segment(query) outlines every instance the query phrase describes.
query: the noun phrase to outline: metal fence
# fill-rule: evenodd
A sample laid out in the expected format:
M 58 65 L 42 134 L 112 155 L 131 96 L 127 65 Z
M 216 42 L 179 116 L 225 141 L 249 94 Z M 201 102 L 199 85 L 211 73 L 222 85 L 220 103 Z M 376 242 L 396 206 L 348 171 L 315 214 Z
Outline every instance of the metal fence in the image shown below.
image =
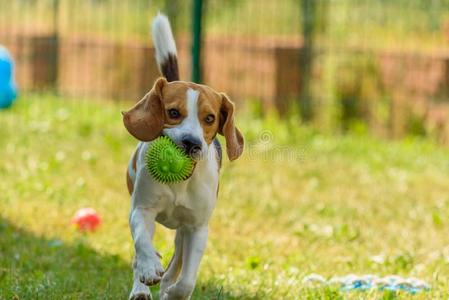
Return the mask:
M 380 135 L 401 136 L 408 134 L 431 134 L 445 141 L 449 136 L 449 0 L 283 0 L 279 1 L 255 0 L 188 0 L 146 1 L 92 0 L 0 0 L 0 42 L 9 48 L 17 62 L 16 76 L 22 90 L 51 90 L 65 96 L 80 98 L 97 98 L 137 100 L 147 91 L 158 74 L 149 32 L 149 21 L 159 10 L 168 14 L 172 21 L 179 50 L 181 75 L 184 80 L 191 80 L 192 72 L 192 38 L 194 30 L 201 23 L 201 77 L 203 82 L 228 93 L 238 104 L 257 103 L 265 110 L 275 109 L 282 113 L 289 113 L 293 107 L 299 107 L 303 117 L 323 127 L 347 130 L 369 130 Z M 194 18 L 195 6 L 202 2 L 201 18 Z

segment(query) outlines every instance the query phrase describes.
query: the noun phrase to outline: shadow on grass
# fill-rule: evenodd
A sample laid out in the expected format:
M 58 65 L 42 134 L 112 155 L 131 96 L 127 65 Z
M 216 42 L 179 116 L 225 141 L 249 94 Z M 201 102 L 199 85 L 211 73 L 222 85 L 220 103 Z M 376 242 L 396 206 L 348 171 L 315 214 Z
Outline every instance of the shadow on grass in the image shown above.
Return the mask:
M 130 264 L 117 256 L 100 254 L 83 243 L 65 244 L 58 240 L 53 240 L 37 236 L 13 225 L 7 220 L 0 217 L 0 299 L 127 299 L 131 283 L 132 274 Z M 236 299 L 232 294 L 224 292 L 220 286 L 205 282 L 198 284 L 192 299 Z M 152 288 L 153 298 L 157 299 L 158 288 Z

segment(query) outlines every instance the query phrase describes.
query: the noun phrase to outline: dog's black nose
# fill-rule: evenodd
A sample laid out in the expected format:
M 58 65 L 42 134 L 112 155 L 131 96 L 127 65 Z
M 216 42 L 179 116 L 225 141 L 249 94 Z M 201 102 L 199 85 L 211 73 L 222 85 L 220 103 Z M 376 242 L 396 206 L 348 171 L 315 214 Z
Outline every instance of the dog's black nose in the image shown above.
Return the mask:
M 202 144 L 200 140 L 192 136 L 186 136 L 182 139 L 181 143 L 184 150 L 189 156 L 194 156 L 199 154 L 202 148 Z

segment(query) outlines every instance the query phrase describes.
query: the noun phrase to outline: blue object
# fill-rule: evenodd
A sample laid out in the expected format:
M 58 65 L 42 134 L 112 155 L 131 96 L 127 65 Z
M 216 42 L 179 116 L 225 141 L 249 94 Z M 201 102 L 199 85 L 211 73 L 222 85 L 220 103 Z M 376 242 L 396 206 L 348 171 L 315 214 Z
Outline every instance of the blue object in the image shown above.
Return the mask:
M 349 292 L 350 291 L 368 291 L 376 289 L 382 291 L 386 290 L 395 292 L 402 291 L 409 293 L 410 295 L 414 295 L 423 291 L 429 291 L 431 288 L 429 284 L 422 280 L 415 278 L 406 278 L 396 275 L 392 275 L 384 277 L 380 277 L 376 275 L 370 274 L 359 276 L 354 274 L 350 274 L 342 277 L 336 276 L 333 277 L 328 280 L 319 274 L 311 274 L 304 277 L 302 282 L 310 286 L 315 286 L 328 285 L 338 287 L 343 291 Z
M 10 107 L 16 98 L 17 96 L 17 87 L 15 83 L 13 75 L 14 73 L 14 63 L 12 57 L 6 49 L 0 45 L 0 109 L 4 109 Z

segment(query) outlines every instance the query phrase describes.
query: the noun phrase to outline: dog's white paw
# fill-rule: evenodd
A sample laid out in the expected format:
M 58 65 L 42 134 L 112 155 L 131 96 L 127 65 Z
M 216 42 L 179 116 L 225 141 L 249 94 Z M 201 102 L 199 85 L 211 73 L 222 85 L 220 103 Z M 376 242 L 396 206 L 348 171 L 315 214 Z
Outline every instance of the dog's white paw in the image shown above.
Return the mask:
M 190 297 L 192 293 L 194 288 L 194 284 L 179 282 L 176 283 L 168 287 L 165 291 L 161 291 L 160 295 L 160 299 L 163 300 L 183 300 L 190 299 Z
M 136 279 L 134 279 L 132 290 L 129 297 L 129 300 L 152 300 L 150 290 L 147 286 Z
M 152 300 L 152 298 L 150 293 L 146 294 L 147 293 L 138 293 L 136 294 L 131 294 L 129 298 L 129 300 Z
M 148 259 L 137 259 L 134 266 L 136 274 L 136 278 L 142 283 L 149 286 L 154 285 L 160 282 L 162 277 L 164 273 L 164 270 L 160 262 L 159 258 L 155 256 L 154 258 Z

